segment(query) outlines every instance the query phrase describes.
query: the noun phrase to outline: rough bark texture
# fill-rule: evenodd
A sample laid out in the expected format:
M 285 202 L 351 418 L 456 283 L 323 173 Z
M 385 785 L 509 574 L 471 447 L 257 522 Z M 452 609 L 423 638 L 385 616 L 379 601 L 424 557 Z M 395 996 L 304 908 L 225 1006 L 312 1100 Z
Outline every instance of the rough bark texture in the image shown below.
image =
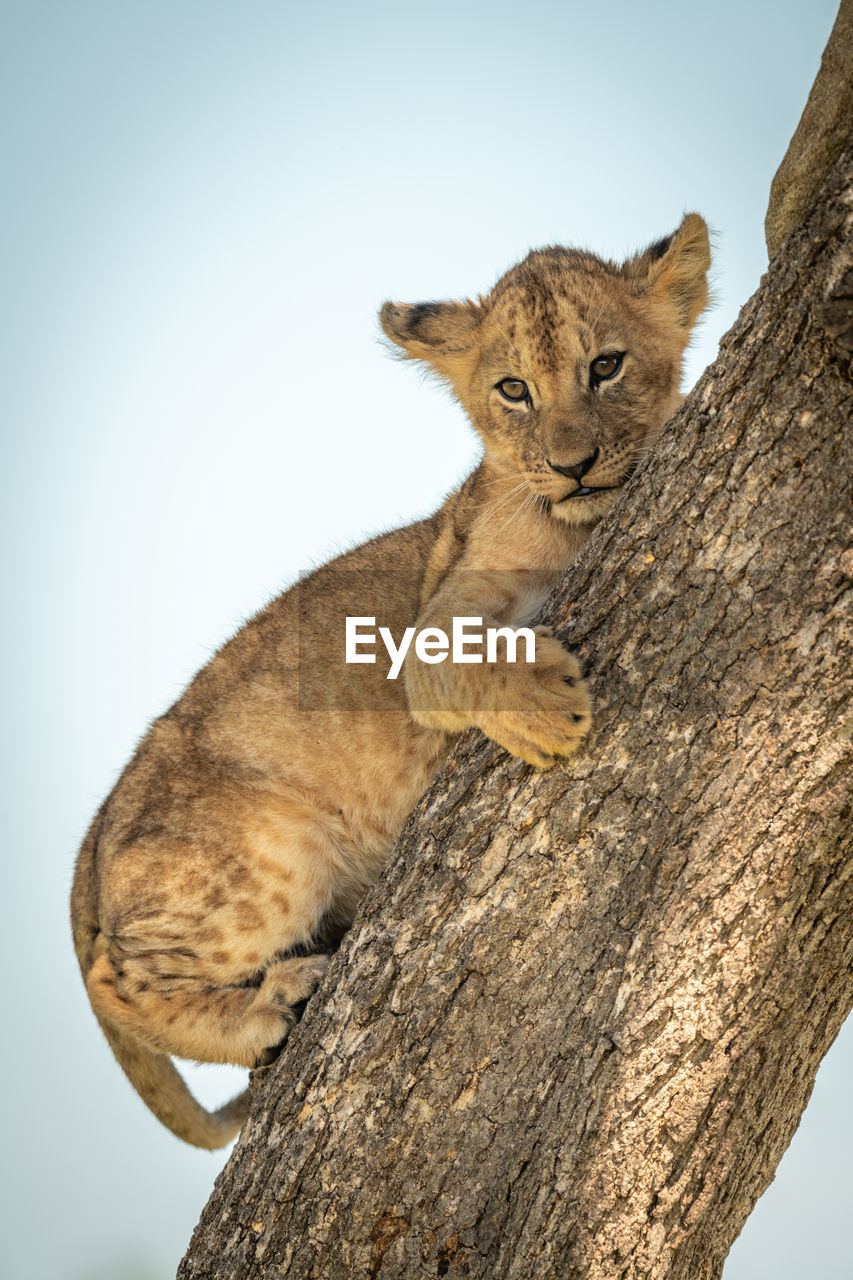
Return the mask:
M 820 68 L 799 124 L 773 181 L 765 224 L 765 235 L 769 256 L 773 257 L 781 248 L 787 235 L 804 220 L 831 170 L 853 133 L 853 0 L 841 0 L 840 9 L 822 57 Z
M 386 879 L 374 890 L 282 1057 L 258 1089 L 254 1112 L 196 1231 L 180 1277 L 461 1277 L 709 1280 L 720 1275 L 726 1254 L 792 1138 L 818 1067 L 853 1002 L 853 840 L 850 817 L 853 577 L 849 352 L 853 151 L 843 156 L 809 224 L 792 237 L 645 467 L 567 578 L 553 612 L 590 674 L 597 706 L 595 733 L 583 755 L 547 773 L 536 772 L 470 733 L 409 821 Z

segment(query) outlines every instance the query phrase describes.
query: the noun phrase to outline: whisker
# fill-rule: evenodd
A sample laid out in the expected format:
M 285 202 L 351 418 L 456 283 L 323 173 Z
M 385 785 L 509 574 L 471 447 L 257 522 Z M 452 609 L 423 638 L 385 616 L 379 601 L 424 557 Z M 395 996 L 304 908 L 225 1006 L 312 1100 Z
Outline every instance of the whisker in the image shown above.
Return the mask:
M 538 497 L 528 486 L 521 503 L 518 507 L 512 514 L 510 519 L 506 526 L 507 531 L 512 529 L 513 525 L 520 521 L 529 506 L 536 503 Z
M 512 477 L 502 476 L 489 481 L 485 481 L 481 482 L 480 487 L 484 489 L 507 483 L 512 479 L 521 479 L 529 481 L 539 478 L 539 473 L 523 470 L 524 471 L 515 472 Z
M 517 497 L 518 493 L 527 488 L 526 482 L 522 482 L 507 494 L 496 500 L 485 508 L 486 513 L 492 518 L 502 511 Z
M 520 492 L 524 492 L 524 498 L 513 514 L 513 518 L 506 527 L 510 527 L 526 503 L 528 496 L 532 496 L 532 491 L 527 482 L 523 481 L 516 485 L 506 494 L 489 505 L 484 509 L 491 519 L 503 513 L 508 505 L 515 500 Z

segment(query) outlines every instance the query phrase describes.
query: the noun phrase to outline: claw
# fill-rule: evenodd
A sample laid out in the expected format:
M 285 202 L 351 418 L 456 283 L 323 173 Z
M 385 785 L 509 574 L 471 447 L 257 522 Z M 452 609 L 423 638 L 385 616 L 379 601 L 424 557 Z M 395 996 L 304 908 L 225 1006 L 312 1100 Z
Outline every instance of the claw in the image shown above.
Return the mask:
M 262 1070 L 271 1066 L 280 1055 L 285 1042 L 283 1039 L 282 1041 L 268 1048 L 261 1053 L 256 1060 L 254 1065 L 253 1070 Z

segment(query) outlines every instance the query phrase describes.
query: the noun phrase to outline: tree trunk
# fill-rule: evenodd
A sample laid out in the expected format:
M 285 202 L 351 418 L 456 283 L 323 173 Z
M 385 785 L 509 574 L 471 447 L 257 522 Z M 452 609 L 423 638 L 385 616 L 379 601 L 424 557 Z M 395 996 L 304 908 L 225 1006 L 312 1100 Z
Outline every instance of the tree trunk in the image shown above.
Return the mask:
M 850 811 L 853 558 L 850 411 L 853 149 L 834 168 L 810 222 L 793 234 L 650 459 L 565 579 L 552 613 L 588 671 L 596 703 L 595 732 L 581 756 L 540 773 L 469 733 L 409 820 L 388 874 L 372 893 L 280 1060 L 258 1087 L 253 1115 L 206 1209 L 179 1277 L 460 1277 L 708 1280 L 720 1276 L 725 1257 L 796 1130 L 819 1064 L 853 1002 L 853 890 Z

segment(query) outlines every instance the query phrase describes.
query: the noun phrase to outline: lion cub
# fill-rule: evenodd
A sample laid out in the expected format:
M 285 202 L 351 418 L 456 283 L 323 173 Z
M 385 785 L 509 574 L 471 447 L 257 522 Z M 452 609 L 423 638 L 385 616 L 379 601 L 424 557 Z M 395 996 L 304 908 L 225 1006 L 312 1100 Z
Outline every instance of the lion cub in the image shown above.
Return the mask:
M 558 246 L 533 252 L 477 301 L 383 305 L 382 328 L 409 358 L 424 361 L 451 386 L 483 441 L 481 464 L 432 516 L 361 545 L 302 580 L 248 622 L 196 677 L 178 702 L 152 725 L 87 834 L 77 862 L 71 909 L 75 946 L 93 1009 L 118 1061 L 150 1109 L 178 1136 L 201 1147 L 221 1146 L 232 1138 L 247 1115 L 246 1094 L 210 1114 L 193 1099 L 170 1057 L 253 1066 L 271 1060 L 324 972 L 327 957 L 309 952 L 339 935 L 351 921 L 361 894 L 379 875 L 405 818 L 464 728 L 475 726 L 516 756 L 542 768 L 574 751 L 590 724 L 590 702 L 576 660 L 546 628 L 536 627 L 532 655 L 499 647 L 491 661 L 442 653 L 437 638 L 456 624 L 515 629 L 530 621 L 560 574 L 576 555 L 679 400 L 681 361 L 690 331 L 707 300 L 708 232 L 695 212 L 671 235 L 621 265 Z M 380 627 L 400 656 L 407 628 L 426 638 L 401 656 L 396 679 L 376 637 Z M 359 627 L 359 644 L 347 651 L 345 633 Z

